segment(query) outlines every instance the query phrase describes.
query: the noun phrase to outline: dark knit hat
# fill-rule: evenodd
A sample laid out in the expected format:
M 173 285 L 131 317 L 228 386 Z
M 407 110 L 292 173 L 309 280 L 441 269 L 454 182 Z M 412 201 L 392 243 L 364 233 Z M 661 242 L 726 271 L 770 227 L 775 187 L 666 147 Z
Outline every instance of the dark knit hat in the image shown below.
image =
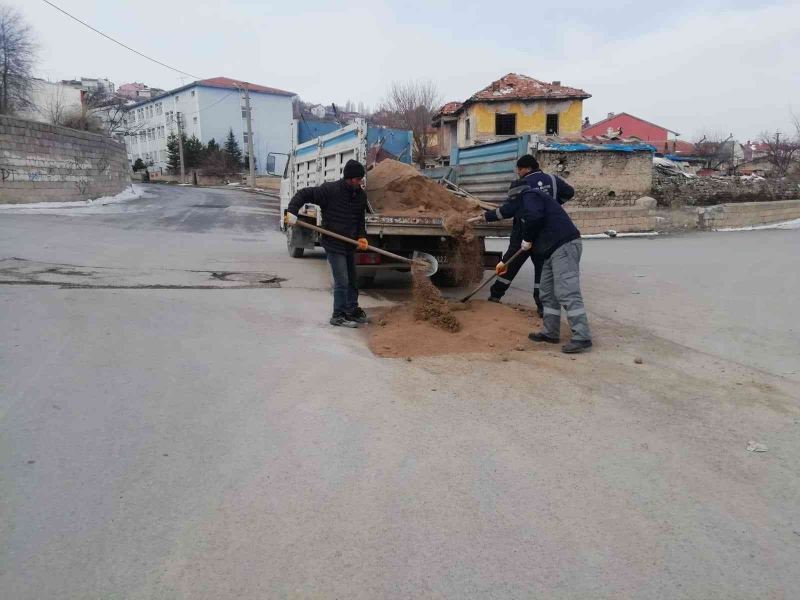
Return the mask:
M 357 161 L 350 159 L 345 165 L 343 171 L 343 179 L 359 178 L 364 177 L 366 173 L 365 169 L 363 165 Z
M 530 154 L 526 154 L 519 158 L 516 164 L 518 168 L 529 168 L 535 171 L 539 171 L 540 167 L 537 160 Z

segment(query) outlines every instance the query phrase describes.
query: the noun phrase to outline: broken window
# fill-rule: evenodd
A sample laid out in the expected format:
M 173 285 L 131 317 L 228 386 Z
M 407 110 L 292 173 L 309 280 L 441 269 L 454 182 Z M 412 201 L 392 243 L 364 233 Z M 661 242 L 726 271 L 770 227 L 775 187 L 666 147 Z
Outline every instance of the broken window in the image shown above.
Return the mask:
M 546 119 L 546 135 L 559 135 L 559 114 L 547 114 Z
M 465 139 L 468 140 L 470 139 L 470 120 L 467 118 L 465 121 Z
M 496 135 L 516 135 L 516 114 L 495 114 Z

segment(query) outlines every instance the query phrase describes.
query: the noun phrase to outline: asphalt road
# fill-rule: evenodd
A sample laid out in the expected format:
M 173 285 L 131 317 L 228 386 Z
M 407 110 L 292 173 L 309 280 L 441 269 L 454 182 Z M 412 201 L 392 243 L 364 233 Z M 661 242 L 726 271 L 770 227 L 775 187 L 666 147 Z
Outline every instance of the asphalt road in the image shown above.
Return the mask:
M 800 231 L 773 231 L 585 242 L 583 281 L 597 346 L 591 354 L 572 358 L 534 346 L 503 361 L 491 354 L 404 360 L 378 359 L 367 350 L 361 333 L 327 326 L 331 292 L 322 255 L 300 260 L 287 258 L 274 200 L 240 191 L 148 186 L 152 196 L 127 203 L 77 209 L 0 212 L 0 589 L 4 598 L 67 598 L 799 598 L 800 527 L 798 337 L 792 306 L 799 293 L 796 260 Z M 400 278 L 387 278 L 364 298 L 366 309 L 406 295 Z M 531 275 L 526 267 L 509 299 L 528 302 Z M 746 451 L 750 439 L 768 445 L 765 454 Z

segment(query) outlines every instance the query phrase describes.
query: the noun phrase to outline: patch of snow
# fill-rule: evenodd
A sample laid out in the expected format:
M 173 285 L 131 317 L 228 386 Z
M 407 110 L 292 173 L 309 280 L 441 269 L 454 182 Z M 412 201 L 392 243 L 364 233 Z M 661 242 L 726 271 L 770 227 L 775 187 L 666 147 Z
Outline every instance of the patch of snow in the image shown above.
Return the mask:
M 19 212 L 21 209 L 27 211 L 32 209 L 39 210 L 73 208 L 82 208 L 100 206 L 104 206 L 110 204 L 117 204 L 153 195 L 145 193 L 143 186 L 132 184 L 131 186 L 114 196 L 101 197 L 96 199 L 83 201 L 50 202 L 30 203 L 0 204 L 0 211 L 4 211 Z
M 226 185 L 230 186 L 239 186 L 242 184 L 239 182 L 231 182 Z
M 655 232 L 639 232 L 617 233 L 615 237 L 647 237 L 656 236 L 660 233 L 653 231 Z M 581 235 L 582 239 L 611 239 L 612 236 L 610 236 L 604 233 L 599 234 L 589 234 Z
M 768 230 L 774 229 L 789 230 L 800 229 L 800 218 L 793 220 L 770 224 L 749 226 L 734 228 L 727 228 L 715 229 L 714 231 L 724 232 L 739 231 Z

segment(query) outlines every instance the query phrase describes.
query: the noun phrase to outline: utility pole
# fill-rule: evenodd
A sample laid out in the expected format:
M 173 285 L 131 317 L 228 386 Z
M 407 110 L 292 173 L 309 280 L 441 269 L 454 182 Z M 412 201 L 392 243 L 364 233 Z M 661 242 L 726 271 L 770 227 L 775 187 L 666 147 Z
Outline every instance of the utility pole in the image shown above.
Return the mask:
M 254 149 L 251 116 L 251 111 L 249 91 L 246 83 L 243 87 L 244 89 L 244 93 L 246 116 L 246 122 L 248 137 L 248 148 L 249 170 L 249 184 L 251 188 L 255 188 L 255 178 Z
M 184 154 L 183 145 L 182 141 L 183 135 L 182 116 L 180 112 L 176 112 L 176 117 L 178 132 L 179 157 L 180 161 L 181 183 L 185 183 L 185 177 Z

